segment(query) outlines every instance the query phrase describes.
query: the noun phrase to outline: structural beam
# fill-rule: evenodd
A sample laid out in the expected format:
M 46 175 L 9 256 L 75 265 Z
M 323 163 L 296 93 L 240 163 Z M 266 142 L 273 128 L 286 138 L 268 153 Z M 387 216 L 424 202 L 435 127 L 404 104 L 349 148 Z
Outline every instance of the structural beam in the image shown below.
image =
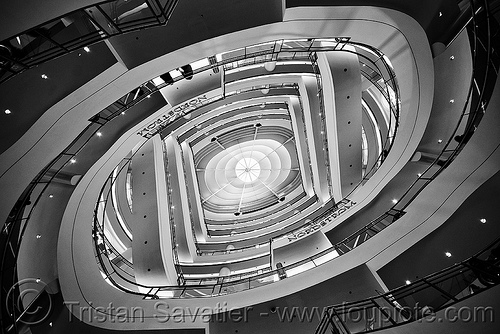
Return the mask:
M 334 191 L 334 197 L 337 201 L 351 192 L 361 180 L 362 170 L 362 118 L 361 95 L 361 77 L 358 57 L 355 53 L 339 51 L 318 54 L 318 64 L 320 69 L 323 86 L 325 112 L 326 132 L 328 143 L 328 151 L 330 162 L 330 170 Z
M 300 95 L 302 100 L 303 112 L 307 136 L 307 141 L 313 178 L 313 186 L 318 197 L 321 202 L 325 202 L 329 200 L 330 194 L 328 175 L 325 165 L 329 165 L 328 158 L 325 154 L 326 146 L 321 132 L 323 115 L 320 112 L 320 102 L 318 96 L 318 88 L 315 76 L 303 76 L 299 83 L 299 87 Z
M 169 194 L 168 209 L 173 218 L 177 255 L 180 262 L 191 263 L 196 256 L 196 245 L 192 228 L 188 194 L 186 186 L 186 178 L 184 173 L 184 169 L 181 149 L 177 139 L 172 136 L 164 138 L 167 158 L 167 170 L 166 170 L 169 186 L 168 190 Z
M 155 136 L 144 144 L 135 154 L 132 161 L 132 177 L 134 181 L 133 204 L 133 217 L 135 222 L 133 226 L 132 256 L 134 265 L 135 280 L 139 284 L 152 286 L 159 285 L 175 285 L 177 277 L 176 271 L 173 264 L 170 229 L 168 225 L 168 212 L 164 211 L 165 206 L 161 204 L 166 199 L 166 189 L 165 184 L 160 175 L 164 175 L 162 147 L 160 136 Z

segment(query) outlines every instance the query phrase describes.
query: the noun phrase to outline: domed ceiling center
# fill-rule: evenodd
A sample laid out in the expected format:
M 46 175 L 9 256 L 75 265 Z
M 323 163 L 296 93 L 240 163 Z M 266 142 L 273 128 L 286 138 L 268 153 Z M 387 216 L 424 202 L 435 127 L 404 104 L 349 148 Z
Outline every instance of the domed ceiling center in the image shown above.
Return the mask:
M 236 165 L 235 171 L 238 178 L 242 181 L 246 183 L 250 183 L 254 181 L 259 177 L 261 170 L 260 164 L 254 159 L 249 157 L 250 158 L 243 158 L 238 161 Z

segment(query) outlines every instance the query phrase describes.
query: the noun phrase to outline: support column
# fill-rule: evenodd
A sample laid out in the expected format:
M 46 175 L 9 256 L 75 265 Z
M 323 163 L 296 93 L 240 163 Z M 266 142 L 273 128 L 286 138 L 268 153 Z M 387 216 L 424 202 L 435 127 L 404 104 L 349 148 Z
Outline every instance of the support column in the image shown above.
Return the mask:
M 132 161 L 133 197 L 133 212 L 134 223 L 132 227 L 133 232 L 132 253 L 136 283 L 145 285 L 177 285 L 177 275 L 173 259 L 170 228 L 169 223 L 169 214 L 166 210 L 166 187 L 162 143 L 158 134 L 144 144 L 135 154 Z
M 318 64 L 320 69 L 323 85 L 326 124 L 330 163 L 330 170 L 334 191 L 334 197 L 336 201 L 350 193 L 361 179 L 362 171 L 362 116 L 361 93 L 361 77 L 358 58 L 355 53 L 339 51 L 340 52 L 318 53 Z

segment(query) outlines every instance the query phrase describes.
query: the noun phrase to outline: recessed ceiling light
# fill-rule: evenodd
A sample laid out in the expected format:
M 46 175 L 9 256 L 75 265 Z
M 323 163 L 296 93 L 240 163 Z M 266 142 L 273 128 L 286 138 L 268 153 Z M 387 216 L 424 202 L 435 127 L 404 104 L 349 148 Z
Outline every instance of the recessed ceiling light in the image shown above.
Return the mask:
M 407 280 L 405 281 L 406 285 L 412 284 L 411 283 L 411 281 L 409 280 Z
M 55 196 L 53 194 L 49 194 L 49 198 L 53 198 Z
M 42 74 L 41 77 L 43 79 L 48 79 L 48 76 L 46 74 Z
M 96 134 L 96 136 L 101 137 L 102 135 L 102 134 L 99 130 Z
M 90 52 L 90 48 L 87 46 L 86 46 L 83 48 L 85 52 L 89 53 Z
M 37 239 L 40 239 L 41 237 L 40 233 L 39 235 L 38 233 L 36 236 Z
M 11 114 L 12 113 L 11 110 L 7 109 L 3 112 L 6 114 Z
M 36 281 L 36 283 L 40 283 L 40 278 L 38 278 L 34 281 Z
M 392 203 L 396 204 L 398 201 L 397 199 L 392 199 Z
M 438 143 L 442 143 L 443 140 L 442 139 L 438 139 Z
M 443 16 L 442 12 L 439 12 L 439 17 L 442 17 Z
M 76 164 L 76 159 L 72 158 L 70 161 L 70 163 L 74 164 L 75 162 Z
M 423 175 L 420 173 L 418 173 L 417 176 L 420 177 Z
M 451 257 L 453 255 L 449 252 L 445 252 L 445 254 L 447 257 Z
M 484 224 L 485 223 L 488 221 L 484 218 L 482 218 L 481 217 L 480 222 Z
M 455 102 L 454 99 L 450 99 L 449 103 L 450 102 L 452 104 Z
M 453 56 L 454 55 L 450 56 L 450 60 L 454 60 L 456 58 Z

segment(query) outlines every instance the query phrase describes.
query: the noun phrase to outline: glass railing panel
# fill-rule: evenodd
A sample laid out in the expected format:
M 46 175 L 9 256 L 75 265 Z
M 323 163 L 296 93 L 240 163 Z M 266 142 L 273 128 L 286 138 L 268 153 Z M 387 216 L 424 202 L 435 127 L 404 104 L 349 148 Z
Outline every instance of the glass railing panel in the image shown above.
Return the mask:
M 51 32 L 48 38 L 54 41 L 61 46 L 68 47 L 75 43 L 75 41 L 93 36 L 98 36 L 98 32 L 88 16 L 82 11 L 77 11 L 59 19 L 51 30 L 42 27 L 41 29 Z M 60 27 L 59 29 L 55 29 L 55 27 Z
M 145 23 L 157 21 L 153 11 L 144 0 L 120 0 L 98 5 L 104 13 L 114 24 L 120 28 L 126 28 L 139 22 Z
M 84 9 L 87 14 L 96 28 L 102 32 L 102 38 L 108 37 L 112 35 L 118 34 L 121 32 L 118 27 L 105 13 L 100 7 L 95 6 Z
M 335 305 L 328 308 L 318 326 L 316 333 L 326 333 L 331 330 L 335 333 L 360 333 L 371 332 L 381 329 L 392 327 L 433 315 L 437 312 L 473 295 L 481 292 L 500 283 L 500 259 L 498 255 L 500 247 L 500 237 L 478 254 L 462 262 L 402 287 L 398 288 L 379 296 L 359 301 Z M 487 277 L 491 280 L 483 280 L 479 277 L 485 278 Z
M 2 68 L 0 75 L 2 82 L 19 73 L 29 68 L 68 53 L 78 48 L 92 44 L 114 35 L 133 30 L 143 29 L 148 27 L 164 25 L 175 7 L 177 1 L 167 1 L 151 0 L 147 1 L 133 0 L 118 0 L 80 9 L 43 24 L 28 31 L 1 42 L 0 61 Z

